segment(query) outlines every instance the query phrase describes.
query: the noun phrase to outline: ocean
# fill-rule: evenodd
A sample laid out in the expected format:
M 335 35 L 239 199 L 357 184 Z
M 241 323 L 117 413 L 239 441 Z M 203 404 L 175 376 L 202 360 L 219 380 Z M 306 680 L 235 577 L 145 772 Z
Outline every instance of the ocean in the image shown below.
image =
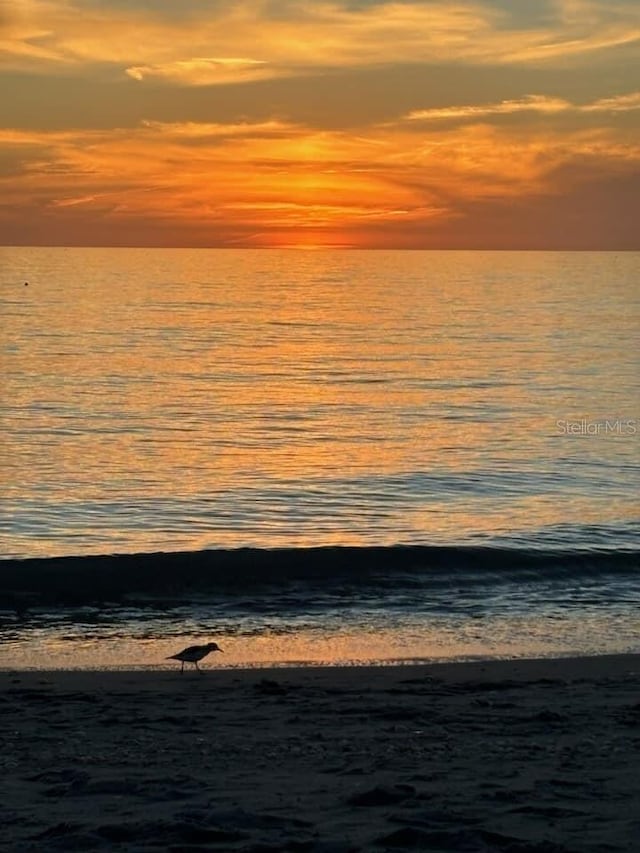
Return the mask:
M 0 667 L 157 667 L 179 646 L 214 638 L 225 649 L 215 664 L 231 666 L 405 661 L 617 652 L 640 648 L 638 536 L 640 257 L 638 253 L 2 248 L 0 252 L 2 423 L 0 526 Z

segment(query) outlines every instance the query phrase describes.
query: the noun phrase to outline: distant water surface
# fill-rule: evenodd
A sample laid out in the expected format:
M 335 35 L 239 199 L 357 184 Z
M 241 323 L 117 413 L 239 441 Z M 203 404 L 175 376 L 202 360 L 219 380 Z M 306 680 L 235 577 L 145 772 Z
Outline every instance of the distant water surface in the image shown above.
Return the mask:
M 406 252 L 7 248 L 1 250 L 2 451 L 1 556 L 9 557 L 290 545 L 499 542 L 528 547 L 628 548 L 637 546 L 638 442 L 638 355 L 640 255 L 633 253 Z

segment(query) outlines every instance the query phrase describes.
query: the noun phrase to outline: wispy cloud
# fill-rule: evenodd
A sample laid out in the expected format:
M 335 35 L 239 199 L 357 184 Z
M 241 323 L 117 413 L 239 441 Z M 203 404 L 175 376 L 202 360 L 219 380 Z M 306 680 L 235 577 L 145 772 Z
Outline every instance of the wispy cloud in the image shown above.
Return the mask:
M 86 64 L 109 63 L 139 82 L 162 80 L 180 85 L 212 85 L 307 73 L 312 70 L 398 63 L 544 64 L 567 61 L 640 41 L 640 26 L 636 8 L 622 0 L 554 3 L 556 13 L 537 26 L 518 24 L 518 14 L 488 0 L 359 3 L 306 0 L 281 4 L 276 15 L 269 0 L 239 0 L 233 3 L 202 4 L 187 0 L 171 10 L 103 3 L 88 5 L 77 0 L 24 0 L 19 4 L 6 5 L 0 47 L 7 63 L 34 70 L 55 64 L 80 71 Z
M 22 174 L 0 182 L 0 192 L 14 203 L 70 215 L 85 208 L 114 221 L 172 221 L 199 228 L 207 222 L 227 222 L 254 229 L 266 224 L 285 228 L 355 227 L 359 224 L 448 220 L 466 204 L 483 200 L 535 198 L 556 193 L 595 169 L 602 173 L 623 173 L 639 168 L 640 146 L 618 139 L 612 130 L 596 129 L 558 133 L 542 130 L 521 135 L 508 129 L 473 123 L 450 131 L 420 136 L 405 124 L 373 128 L 367 136 L 353 136 L 343 131 L 320 131 L 276 120 L 267 122 L 219 124 L 145 122 L 135 128 L 98 131 L 0 131 L 0 144 L 24 150 Z M 630 96 L 594 101 L 601 108 L 636 104 Z M 564 174 L 562 187 L 556 175 Z
M 495 115 L 505 115 L 522 112 L 531 112 L 554 113 L 562 112 L 572 107 L 566 100 L 541 95 L 528 95 L 523 98 L 500 101 L 496 103 L 454 106 L 411 111 L 405 118 L 410 121 L 433 121 L 459 119 L 469 119 L 473 120 Z
M 207 122 L 165 122 L 149 120 L 144 120 L 141 124 L 141 128 L 147 128 L 152 134 L 159 134 L 166 139 L 172 138 L 185 141 L 192 140 L 196 141 L 222 139 L 230 137 L 250 137 L 257 138 L 289 137 L 304 133 L 304 129 L 289 122 L 274 120 L 259 122 L 217 123 Z
M 640 92 L 635 92 L 624 95 L 621 95 L 600 99 L 592 103 L 576 108 L 584 112 L 626 112 L 640 109 Z
M 276 73 L 265 61 L 245 58 L 218 57 L 220 58 L 197 58 L 169 62 L 164 64 L 132 66 L 126 69 L 126 75 L 141 82 L 150 79 L 169 81 L 183 85 L 192 85 L 197 86 L 244 82 L 274 77 Z
M 550 115 L 569 112 L 582 113 L 603 113 L 628 112 L 640 109 L 640 91 L 628 94 L 601 99 L 585 104 L 575 104 L 563 99 L 542 95 L 531 94 L 519 99 L 511 99 L 493 103 L 455 106 L 410 111 L 404 118 L 409 121 L 432 122 L 458 120 L 466 120 L 473 121 L 485 119 L 493 116 L 510 115 L 518 113 L 538 113 Z

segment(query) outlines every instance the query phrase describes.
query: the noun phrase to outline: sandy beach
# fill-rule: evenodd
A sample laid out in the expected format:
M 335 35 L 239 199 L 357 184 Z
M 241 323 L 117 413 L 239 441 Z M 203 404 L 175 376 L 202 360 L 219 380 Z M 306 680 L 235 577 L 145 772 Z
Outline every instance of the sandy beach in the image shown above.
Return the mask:
M 496 851 L 503 853 L 606 853 L 640 850 L 640 656 L 630 655 L 559 660 L 501 661 L 416 666 L 233 670 L 180 671 L 0 672 L 1 749 L 0 848 L 9 851 L 159 850 L 176 851 L 222 850 L 261 853 L 276 851 L 342 852 L 363 850 Z

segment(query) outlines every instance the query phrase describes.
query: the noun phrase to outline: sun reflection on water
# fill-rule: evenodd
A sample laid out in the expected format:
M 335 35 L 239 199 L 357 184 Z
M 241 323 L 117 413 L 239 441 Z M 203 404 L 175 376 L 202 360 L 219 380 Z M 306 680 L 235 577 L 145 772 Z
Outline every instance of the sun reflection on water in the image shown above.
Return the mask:
M 137 636 L 123 635 L 122 629 L 89 630 L 80 625 L 22 631 L 18 629 L 7 632 L 0 650 L 0 669 L 174 669 L 176 664 L 166 658 L 187 646 L 215 640 L 223 650 L 223 654 L 213 653 L 202 662 L 202 668 L 226 668 L 337 665 L 375 665 L 514 657 L 534 657 L 605 654 L 640 650 L 637 621 L 631 613 L 621 611 L 616 614 L 569 614 L 561 616 L 477 619 L 453 619 L 449 617 L 426 621 L 410 620 L 390 628 L 384 626 L 340 628 L 334 623 L 323 629 L 315 627 L 281 630 L 263 629 L 252 634 L 184 633 L 154 637 L 149 629 Z

